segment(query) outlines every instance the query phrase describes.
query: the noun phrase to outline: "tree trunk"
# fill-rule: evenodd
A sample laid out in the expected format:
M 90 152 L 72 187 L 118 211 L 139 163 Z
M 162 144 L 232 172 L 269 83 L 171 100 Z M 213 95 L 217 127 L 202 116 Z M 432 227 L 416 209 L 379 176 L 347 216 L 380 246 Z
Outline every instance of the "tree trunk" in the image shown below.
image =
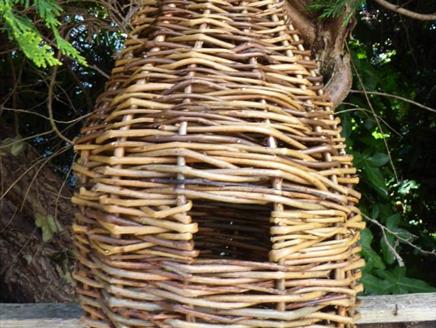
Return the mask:
M 347 39 L 355 25 L 355 20 L 353 17 L 346 23 L 345 19 L 350 13 L 351 8 L 346 8 L 345 12 L 339 17 L 322 20 L 314 13 L 307 9 L 312 0 L 287 0 L 287 4 L 288 14 L 292 21 L 292 24 L 299 30 L 307 48 L 313 52 L 320 65 L 320 71 L 324 78 L 325 88 L 326 91 L 335 105 L 339 104 L 346 98 L 352 85 L 352 72 L 349 54 L 345 50 L 345 44 Z
M 33 302 L 42 302 L 69 301 L 73 300 L 72 281 L 69 275 L 71 264 L 71 240 L 69 228 L 72 221 L 74 210 L 69 200 L 71 192 L 65 187 L 59 194 L 64 182 L 54 173 L 41 157 L 30 145 L 27 145 L 15 156 L 3 148 L 0 154 L 0 288 L 0 301 Z M 54 222 L 56 215 L 57 226 L 50 228 L 48 220 Z M 42 240 L 44 231 L 46 241 Z M 4 138 L 0 133 L 0 141 Z M 51 214 L 53 221 L 49 218 Z

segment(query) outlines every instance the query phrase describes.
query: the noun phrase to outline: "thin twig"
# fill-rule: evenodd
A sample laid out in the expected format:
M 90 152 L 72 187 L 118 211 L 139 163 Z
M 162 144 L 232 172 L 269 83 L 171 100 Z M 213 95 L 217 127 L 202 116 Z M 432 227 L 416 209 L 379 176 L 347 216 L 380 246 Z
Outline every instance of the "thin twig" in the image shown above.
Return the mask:
M 64 188 L 66 185 L 68 178 L 72 171 L 72 166 L 71 164 L 68 171 L 56 196 L 55 204 L 54 217 L 55 223 L 57 220 L 58 214 L 59 200 L 61 197 L 62 192 Z M 77 155 L 75 154 L 73 157 L 72 163 L 73 162 L 77 161 L 76 160 Z
M 386 234 L 386 232 L 383 228 L 382 232 L 384 240 L 389 249 L 396 259 L 400 267 L 404 267 L 404 262 L 403 258 L 399 255 L 395 248 L 389 241 Z
M 56 78 L 57 74 L 57 66 L 55 66 L 53 70 L 53 72 L 51 76 L 48 91 L 48 98 L 47 107 L 49 115 L 49 120 L 52 127 L 55 133 L 63 140 L 69 144 L 73 145 L 73 142 L 62 134 L 59 130 L 54 120 L 53 109 L 53 92 Z
M 424 21 L 435 21 L 436 19 L 436 14 L 423 14 L 412 11 L 401 7 L 401 6 L 393 4 L 385 0 L 373 0 L 381 6 L 387 9 L 400 14 L 408 17 L 411 18 Z
M 35 167 L 47 158 L 43 157 L 41 157 L 33 162 L 32 165 L 29 166 L 18 178 L 14 180 L 14 182 L 10 184 L 10 185 L 0 196 L 0 200 L 2 200 L 14 187 L 21 179 L 25 176 Z M 70 146 L 65 146 L 68 147 L 72 147 Z
M 422 253 L 427 255 L 431 255 L 436 256 L 436 250 L 430 250 L 432 251 L 425 250 L 409 241 L 408 239 L 402 237 L 397 233 L 391 230 L 376 220 L 371 218 L 368 216 L 362 213 L 362 214 L 365 218 L 367 220 L 377 225 L 381 230 L 389 233 L 402 242 L 408 245 Z
M 105 73 L 105 72 L 95 65 L 93 64 L 94 65 L 89 65 L 89 68 L 93 69 L 101 75 L 107 79 L 111 78 L 110 77 L 109 75 Z
M 15 112 L 26 113 L 24 114 L 34 115 L 47 120 L 51 120 L 50 119 L 49 117 L 39 113 L 31 111 L 31 110 L 11 108 L 3 107 L 2 110 Z M 92 115 L 92 113 L 88 113 L 68 121 L 53 119 L 54 122 L 62 124 L 70 124 L 86 118 Z
M 21 210 L 24 208 L 25 202 L 33 185 L 33 184 L 36 180 L 40 172 L 45 166 L 49 161 L 63 153 L 71 147 L 72 146 L 68 145 L 63 148 L 53 153 L 53 154 L 46 158 L 46 160 L 42 163 L 40 167 L 38 167 L 31 180 L 29 184 L 23 197 L 20 209 Z
M 14 266 L 18 261 L 18 260 L 22 258 L 20 255 L 21 255 L 23 251 L 27 248 L 32 241 L 36 234 L 38 230 L 39 229 L 35 226 L 32 231 L 28 238 L 26 235 L 27 240 L 17 253 L 12 259 L 11 263 L 10 264 L 9 262 L 7 266 L 4 266 L 4 270 L 0 271 L 1 276 L 7 276 L 7 275 L 14 267 Z
M 49 130 L 44 132 L 29 136 L 19 139 L 17 139 L 13 141 L 8 143 L 4 143 L 0 144 L 0 150 L 2 149 L 9 148 L 13 145 L 16 144 L 38 137 L 39 137 L 50 134 L 54 131 L 53 130 Z
M 361 111 L 369 113 L 372 115 L 372 112 L 369 110 L 365 108 L 362 108 L 353 104 L 349 103 L 345 103 L 343 102 L 342 104 L 352 105 L 356 107 L 354 108 L 350 108 L 338 111 L 335 111 L 336 114 L 338 114 L 355 111 Z M 401 136 L 402 135 L 385 121 L 381 116 L 377 115 L 378 118 L 384 123 L 386 127 L 396 134 L 397 136 Z
M 407 98 L 392 94 L 382 92 L 372 91 L 366 91 L 367 95 L 368 94 L 383 96 L 396 99 L 412 104 L 416 106 L 432 112 L 436 113 L 436 109 L 429 107 L 415 101 L 411 100 Z M 365 92 L 358 90 L 350 90 L 350 93 L 357 93 L 362 94 Z
M 373 115 L 378 128 L 383 137 L 382 137 L 389 159 L 395 178 L 395 179 L 398 183 L 398 176 L 393 160 L 390 149 L 385 136 L 384 135 L 383 128 L 373 107 L 369 97 L 362 79 L 352 59 L 350 62 L 359 82 L 360 85 L 363 91 L 362 92 L 364 95 L 370 109 Z M 348 45 L 346 43 L 345 46 L 346 46 L 348 51 L 349 51 Z

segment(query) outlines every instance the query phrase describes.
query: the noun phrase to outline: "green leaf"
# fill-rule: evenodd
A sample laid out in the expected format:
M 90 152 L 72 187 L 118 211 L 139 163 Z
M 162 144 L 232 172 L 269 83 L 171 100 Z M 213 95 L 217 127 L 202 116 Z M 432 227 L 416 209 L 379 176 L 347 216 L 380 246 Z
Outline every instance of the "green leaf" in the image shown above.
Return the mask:
M 377 219 L 380 213 L 380 206 L 378 204 L 374 204 L 374 205 L 371 210 L 371 218 L 375 220 Z
M 386 281 L 381 279 L 370 273 L 369 273 L 365 270 L 363 273 L 361 281 L 364 285 L 365 290 L 365 294 L 374 294 L 378 295 L 387 294 L 389 290 L 390 286 L 390 284 Z
M 414 235 L 405 229 L 400 227 L 402 220 L 402 216 L 397 213 L 392 215 L 391 215 L 385 220 L 388 231 L 384 232 L 386 237 L 381 240 L 381 246 L 384 260 L 388 264 L 393 264 L 395 261 L 395 255 L 393 252 L 392 248 L 399 254 L 399 242 L 401 242 L 401 238 L 404 240 L 412 241 L 415 237 Z
M 365 120 L 364 125 L 367 130 L 372 130 L 374 128 L 375 124 L 375 122 L 373 118 L 369 118 Z
M 401 215 L 397 213 L 397 214 L 392 215 L 386 219 L 386 226 L 389 230 L 393 232 L 403 239 L 410 241 L 412 241 L 416 237 L 406 229 L 400 227 L 402 219 Z
M 363 172 L 365 177 L 372 188 L 378 192 L 381 196 L 386 197 L 388 196 L 388 193 L 386 183 L 380 169 L 369 164 L 368 165 L 368 161 L 363 162 Z
M 371 246 L 373 240 L 373 236 L 371 231 L 367 228 L 361 231 L 361 236 L 360 241 L 362 248 L 362 255 L 365 259 L 366 263 L 366 268 L 369 272 L 374 269 L 384 269 L 385 266 L 380 256 L 375 252 Z
M 396 252 L 396 247 L 395 242 L 396 244 L 396 238 L 391 234 L 386 234 L 386 240 L 383 238 L 381 241 L 381 247 L 384 261 L 388 264 L 392 264 L 395 262 L 396 258 L 391 248 L 392 247 Z
M 28 8 L 30 4 L 29 1 L 10 1 L 0 0 L 0 23 L 3 22 L 10 37 L 15 40 L 19 47 L 26 57 L 30 59 L 36 66 L 44 68 L 50 66 L 61 65 L 61 63 L 55 56 L 55 51 L 43 38 L 33 21 L 39 19 L 34 17 L 30 18 L 20 14 L 20 8 L 13 7 L 20 4 Z M 60 36 L 59 30 L 61 23 L 58 19 L 62 12 L 62 9 L 55 0 L 34 0 L 34 5 L 37 13 L 46 27 L 48 27 L 53 33 L 57 47 L 60 53 L 78 61 L 81 65 L 86 65 L 86 60 L 70 43 Z
M 390 216 L 386 219 L 386 226 L 391 230 L 395 231 L 398 227 L 401 221 L 401 215 L 397 213 L 394 214 Z
M 80 54 L 71 44 L 61 37 L 58 31 L 54 29 L 54 34 L 58 49 L 59 49 L 61 53 L 75 59 L 81 64 L 84 66 L 88 66 L 87 65 L 86 59 L 82 56 Z
M 53 217 L 53 216 L 49 215 L 45 216 L 39 213 L 35 213 L 35 222 L 36 226 L 40 228 L 42 232 L 42 238 L 44 242 L 48 242 L 49 241 L 53 238 L 54 234 L 61 231 L 60 225 L 59 225 Z
M 348 24 L 354 13 L 365 1 L 365 0 L 346 1 L 342 0 L 314 0 L 308 5 L 308 9 L 319 13 L 319 19 L 325 19 L 342 16 L 340 15 L 345 15 L 343 22 L 344 25 Z M 346 15 L 344 14 L 347 7 L 351 8 L 350 13 Z
M 377 270 L 377 275 L 382 278 L 390 284 L 389 288 L 387 292 L 395 294 L 399 294 L 419 292 L 432 292 L 436 291 L 436 288 L 421 280 L 412 278 L 406 277 L 406 269 L 398 267 L 392 270 Z
M 351 120 L 350 116 L 346 113 L 344 114 L 343 114 L 341 118 L 342 126 L 342 134 L 344 138 L 348 138 L 351 134 L 352 127 L 351 126 Z
M 45 25 L 50 28 L 54 28 L 59 27 L 60 23 L 57 19 L 57 18 L 62 12 L 62 8 L 53 0 L 35 0 L 35 6 L 38 13 L 41 18 L 43 18 Z
M 374 155 L 367 158 L 369 159 L 367 159 L 370 164 L 376 167 L 379 167 L 384 165 L 389 161 L 389 157 L 387 154 L 381 153 L 377 153 Z
M 5 152 L 9 152 L 11 154 L 15 157 L 17 157 L 25 148 L 26 144 L 22 140 L 21 136 L 18 136 L 14 138 L 7 138 L 3 140 L 0 144 L 0 156 L 5 154 Z
M 11 147 L 10 151 L 12 155 L 16 157 L 23 151 L 25 147 L 25 143 L 23 141 L 19 140 L 20 141 L 15 142 Z
M 359 70 L 361 74 L 365 88 L 367 91 L 371 91 L 375 90 L 380 80 L 377 70 L 375 70 L 372 66 L 368 65 L 359 65 Z
M 419 185 L 417 181 L 413 180 L 408 180 L 406 179 L 399 184 L 398 193 L 402 195 L 406 195 L 410 193 L 413 190 L 415 190 L 419 188 Z

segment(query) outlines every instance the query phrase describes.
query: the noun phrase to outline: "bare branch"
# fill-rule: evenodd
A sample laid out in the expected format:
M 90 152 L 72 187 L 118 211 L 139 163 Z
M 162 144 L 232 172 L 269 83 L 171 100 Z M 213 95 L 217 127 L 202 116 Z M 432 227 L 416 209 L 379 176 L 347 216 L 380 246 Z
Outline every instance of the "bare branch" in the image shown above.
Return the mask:
M 104 77 L 104 78 L 109 79 L 110 77 L 110 76 L 98 67 L 97 66 L 93 64 L 94 65 L 90 65 L 89 68 L 93 69 Z
M 286 7 L 287 13 L 294 26 L 298 29 L 302 36 L 302 37 L 308 45 L 312 45 L 316 39 L 316 26 L 313 19 L 310 14 L 307 10 L 307 1 L 301 0 L 287 0 L 286 3 Z
M 54 89 L 57 73 L 57 67 L 56 65 L 51 76 L 48 91 L 48 99 L 47 106 L 49 117 L 49 121 L 54 132 L 63 140 L 69 144 L 73 144 L 73 142 L 62 134 L 59 130 L 54 119 L 53 110 L 53 100 L 54 94 L 53 96 Z
M 50 120 L 50 118 L 49 117 L 44 115 L 37 112 L 31 111 L 31 109 L 20 109 L 16 108 L 0 107 L 1 110 L 22 113 L 30 115 L 34 115 L 41 118 L 48 120 Z M 92 113 L 88 113 L 73 119 L 69 120 L 61 120 L 53 119 L 54 122 L 64 124 L 70 124 L 84 119 L 92 115 Z M 52 131 L 53 130 L 48 131 L 51 133 Z
M 350 93 L 360 93 L 362 94 L 367 93 L 367 94 L 383 96 L 400 100 L 411 104 L 426 110 L 436 113 L 436 109 L 429 107 L 415 101 L 411 100 L 407 98 L 392 94 L 382 92 L 372 91 L 366 91 L 366 92 L 358 90 L 350 90 Z
M 335 114 L 339 114 L 348 112 L 357 111 L 362 111 L 368 113 L 373 116 L 374 114 L 369 110 L 365 108 L 360 107 L 354 104 L 346 102 L 342 102 L 343 105 L 346 105 L 353 106 L 353 108 L 350 108 L 338 111 L 335 111 Z M 378 115 L 376 115 L 379 120 L 384 123 L 384 124 L 387 128 L 398 136 L 400 137 L 402 136 L 400 132 L 399 132 L 390 125 L 382 116 Z
M 396 259 L 400 267 L 404 267 L 404 261 L 403 259 L 396 250 L 395 246 L 391 245 L 387 237 L 386 232 L 383 228 L 382 230 L 383 238 L 385 242 L 389 249 Z
M 422 253 L 423 254 L 436 256 L 436 250 L 430 250 L 432 251 L 425 250 L 414 244 L 407 239 L 402 237 L 397 233 L 391 230 L 376 220 L 362 213 L 362 214 L 365 218 L 367 220 L 377 225 L 383 232 L 383 233 L 387 232 L 402 242 L 408 245 Z
M 425 21 L 432 21 L 436 20 L 436 14 L 423 14 L 408 10 L 397 5 L 391 3 L 385 0 L 373 0 L 381 6 L 387 9 L 395 12 L 408 17 L 414 19 Z

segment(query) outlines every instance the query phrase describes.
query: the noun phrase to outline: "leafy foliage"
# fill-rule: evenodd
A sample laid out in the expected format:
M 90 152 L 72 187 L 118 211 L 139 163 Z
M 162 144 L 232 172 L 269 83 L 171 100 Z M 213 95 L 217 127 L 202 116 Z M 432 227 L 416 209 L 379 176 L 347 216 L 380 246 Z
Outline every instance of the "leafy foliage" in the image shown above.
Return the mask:
M 396 34 L 405 26 L 397 15 L 388 13 L 381 14 L 368 7 L 362 10 L 354 39 L 349 43 L 354 69 L 354 91 L 337 111 L 340 115 L 349 151 L 353 154 L 361 179 L 359 186 L 362 197 L 360 208 L 368 220 L 368 228 L 363 231 L 361 236 L 362 252 L 367 264 L 364 270 L 363 281 L 367 294 L 425 292 L 436 291 L 431 285 L 436 282 L 433 268 L 436 263 L 434 251 L 436 247 L 435 228 L 433 214 L 436 207 L 434 170 L 435 148 L 430 145 L 436 124 L 436 115 L 419 109 L 411 104 L 382 94 L 393 94 L 425 102 L 427 106 L 436 107 L 436 98 L 433 92 L 435 79 L 428 76 L 436 71 L 435 62 L 428 58 L 436 49 L 432 40 L 436 39 L 435 29 L 423 23 L 407 25 L 408 41 L 401 38 L 407 34 Z M 413 66 L 414 56 L 419 64 Z M 426 47 L 426 51 L 421 51 L 420 47 Z M 420 39 L 426 39 L 425 46 Z M 419 141 L 425 136 L 426 142 Z
M 84 57 L 67 41 L 61 36 L 59 29 L 61 25 L 59 18 L 62 12 L 62 9 L 55 0 L 0 0 L 0 21 L 2 21 L 10 37 L 15 40 L 21 50 L 36 66 L 44 68 L 48 66 L 60 65 L 61 63 L 56 56 L 53 48 L 44 37 L 42 33 L 37 29 L 33 22 L 38 19 L 42 20 L 44 27 L 50 30 L 54 37 L 54 43 L 61 54 L 68 56 L 76 60 L 83 65 L 87 64 Z M 33 12 L 36 12 L 37 17 L 32 17 Z
M 315 0 L 310 3 L 309 8 L 311 10 L 319 13 L 319 19 L 325 19 L 338 17 L 342 15 L 347 11 L 347 7 L 349 8 L 348 13 L 344 19 L 344 23 L 348 23 L 348 22 L 357 10 L 363 6 L 366 2 L 366 0 Z
M 371 294 L 380 294 L 384 295 L 389 294 L 401 294 L 415 292 L 415 293 L 424 292 L 431 292 L 436 290 L 436 289 L 424 281 L 417 279 L 406 277 L 406 269 L 403 267 L 397 267 L 388 271 L 381 269 L 376 269 L 375 274 L 367 273 L 364 275 L 362 280 L 365 286 L 366 293 Z

